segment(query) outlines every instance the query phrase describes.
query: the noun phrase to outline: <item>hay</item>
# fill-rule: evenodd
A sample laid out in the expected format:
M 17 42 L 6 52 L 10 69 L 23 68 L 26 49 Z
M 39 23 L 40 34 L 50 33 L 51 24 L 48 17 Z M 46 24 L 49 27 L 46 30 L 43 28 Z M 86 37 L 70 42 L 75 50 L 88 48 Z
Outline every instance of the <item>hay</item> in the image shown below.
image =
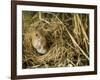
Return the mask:
M 81 14 L 63 13 L 57 13 L 47 12 L 49 13 L 43 12 L 35 12 L 23 11 L 23 47 L 23 68 L 40 68 L 63 67 L 67 67 L 84 66 L 89 65 L 89 30 L 88 32 L 89 27 L 88 18 L 89 18 L 87 14 Z M 31 40 L 31 36 L 30 36 L 34 30 L 38 29 L 41 30 L 41 31 L 45 36 L 48 43 L 47 43 L 49 48 L 47 53 L 43 55 L 39 54 L 33 46 L 32 47 Z

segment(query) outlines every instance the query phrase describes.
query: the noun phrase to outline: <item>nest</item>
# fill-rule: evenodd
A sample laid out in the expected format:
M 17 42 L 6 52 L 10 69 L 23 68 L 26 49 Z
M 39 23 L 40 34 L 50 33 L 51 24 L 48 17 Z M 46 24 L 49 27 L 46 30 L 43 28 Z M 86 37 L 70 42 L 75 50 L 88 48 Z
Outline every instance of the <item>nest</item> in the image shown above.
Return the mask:
M 23 38 L 22 42 L 23 52 L 22 50 L 23 58 L 23 64 L 23 68 L 43 68 L 60 67 L 70 67 L 81 66 L 85 66 L 89 65 L 89 29 L 89 24 L 88 20 L 89 18 L 88 14 L 84 14 L 66 13 L 56 13 L 48 12 L 50 13 L 44 12 L 37 12 L 27 11 L 23 11 L 23 30 L 22 34 L 23 34 L 22 38 Z M 31 39 L 31 34 L 34 29 L 39 29 L 44 34 L 48 44 L 48 48 L 49 48 L 47 53 L 43 55 L 39 54 L 36 49 L 32 46 Z

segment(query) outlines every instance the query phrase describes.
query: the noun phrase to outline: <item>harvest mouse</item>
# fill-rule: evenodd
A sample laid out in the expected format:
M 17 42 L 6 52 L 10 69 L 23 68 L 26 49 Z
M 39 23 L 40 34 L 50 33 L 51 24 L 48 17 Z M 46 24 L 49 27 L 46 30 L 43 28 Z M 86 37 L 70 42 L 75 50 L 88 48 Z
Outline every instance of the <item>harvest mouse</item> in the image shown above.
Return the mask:
M 41 54 L 45 54 L 47 51 L 47 42 L 45 37 L 46 36 L 42 34 L 40 30 L 34 30 L 32 33 L 31 37 L 32 39 L 32 45 L 37 51 L 38 52 Z

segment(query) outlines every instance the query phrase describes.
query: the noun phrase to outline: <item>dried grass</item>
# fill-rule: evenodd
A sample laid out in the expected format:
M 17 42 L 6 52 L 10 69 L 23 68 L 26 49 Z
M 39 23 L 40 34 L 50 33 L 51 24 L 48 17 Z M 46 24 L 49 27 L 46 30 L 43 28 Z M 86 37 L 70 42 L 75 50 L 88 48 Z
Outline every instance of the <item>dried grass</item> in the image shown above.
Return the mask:
M 58 67 L 67 67 L 84 66 L 89 65 L 89 30 L 88 14 L 84 14 L 60 13 L 55 13 L 47 12 L 49 13 L 43 12 L 33 12 L 23 11 L 23 47 L 23 68 L 41 68 Z M 34 29 L 39 29 L 46 35 L 46 39 L 48 43 L 49 49 L 47 53 L 43 55 L 40 55 L 32 45 L 31 43 L 31 39 L 30 34 L 31 36 L 32 31 L 34 31 Z

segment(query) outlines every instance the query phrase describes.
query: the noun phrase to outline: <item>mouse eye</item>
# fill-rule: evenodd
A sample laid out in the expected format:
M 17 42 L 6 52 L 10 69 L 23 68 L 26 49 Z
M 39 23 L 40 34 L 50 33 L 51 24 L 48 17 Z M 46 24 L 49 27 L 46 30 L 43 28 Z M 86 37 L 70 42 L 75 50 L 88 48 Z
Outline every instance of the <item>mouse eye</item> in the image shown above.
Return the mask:
M 38 36 L 37 32 L 36 35 L 37 36 Z
M 36 35 L 36 37 L 40 38 L 40 36 L 37 32 Z

